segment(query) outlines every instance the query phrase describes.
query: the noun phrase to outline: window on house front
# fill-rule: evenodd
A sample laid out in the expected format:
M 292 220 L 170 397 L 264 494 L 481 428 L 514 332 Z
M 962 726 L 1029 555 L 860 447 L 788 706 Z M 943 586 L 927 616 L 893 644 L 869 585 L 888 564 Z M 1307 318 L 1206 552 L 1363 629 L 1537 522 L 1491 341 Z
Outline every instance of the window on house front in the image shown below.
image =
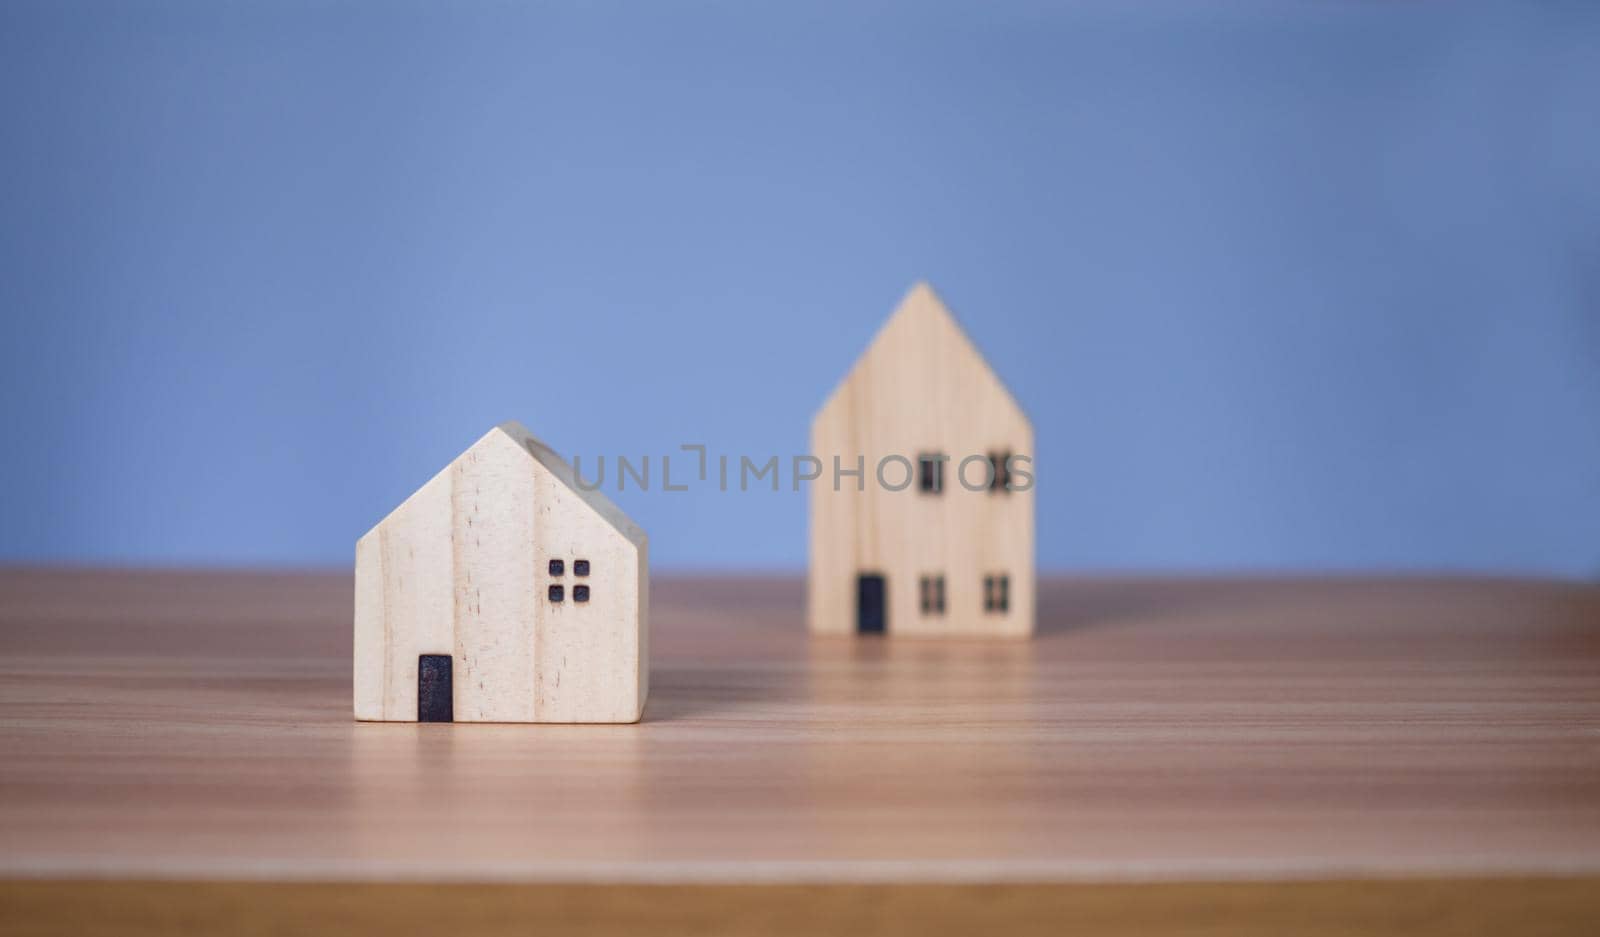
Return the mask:
M 937 453 L 925 453 L 920 455 L 918 459 L 919 471 L 919 490 L 924 493 L 933 494 L 941 494 L 943 487 L 943 465 L 947 458 Z
M 945 580 L 943 575 L 921 576 L 919 582 L 920 610 L 924 615 L 940 615 L 944 613 L 946 608 L 945 595 Z
M 987 455 L 992 468 L 990 488 L 991 492 L 1010 493 L 1008 464 L 1012 454 L 1008 450 L 1006 452 L 992 452 Z
M 590 586 L 586 584 L 575 584 L 572 590 L 572 600 L 580 604 L 590 600 Z M 555 603 L 563 602 L 566 596 L 565 586 L 558 583 L 549 585 L 547 595 L 550 602 Z M 550 577 L 563 577 L 566 571 L 565 561 L 561 559 L 550 559 L 546 564 Z M 590 561 L 586 559 L 575 559 L 572 564 L 573 575 L 586 578 L 590 573 Z
M 1009 577 L 1005 574 L 984 576 L 983 587 L 983 594 L 984 612 L 989 613 L 1004 613 L 1009 611 Z

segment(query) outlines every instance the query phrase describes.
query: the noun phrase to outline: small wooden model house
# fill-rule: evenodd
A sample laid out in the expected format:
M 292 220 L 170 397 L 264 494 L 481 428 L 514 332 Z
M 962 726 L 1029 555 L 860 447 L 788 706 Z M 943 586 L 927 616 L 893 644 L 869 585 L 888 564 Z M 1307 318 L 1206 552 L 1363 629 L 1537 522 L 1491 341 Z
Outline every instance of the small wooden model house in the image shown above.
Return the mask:
M 649 599 L 646 534 L 601 493 L 580 487 L 570 465 L 516 422 L 495 427 L 357 542 L 354 630 L 354 713 L 357 720 L 560 723 L 630 723 L 640 719 L 648 688 L 647 604 Z
M 811 482 L 808 626 L 815 633 L 885 633 L 893 635 L 1030 635 L 1034 626 L 1034 568 L 1033 431 L 1026 416 L 933 290 L 922 283 L 913 288 L 812 421 L 811 454 L 820 461 L 820 477 Z

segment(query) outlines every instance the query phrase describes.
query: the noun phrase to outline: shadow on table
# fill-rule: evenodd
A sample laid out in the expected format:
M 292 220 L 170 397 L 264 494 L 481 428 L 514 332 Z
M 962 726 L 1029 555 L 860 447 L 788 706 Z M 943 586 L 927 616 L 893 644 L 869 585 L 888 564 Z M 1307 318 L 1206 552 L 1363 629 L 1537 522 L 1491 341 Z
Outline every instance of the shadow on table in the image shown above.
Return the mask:
M 1039 580 L 1037 600 L 1037 638 L 1047 640 L 1088 630 L 1168 622 L 1216 610 L 1241 600 L 1241 581 L 1224 579 L 1179 579 L 1165 578 L 1081 579 L 1053 577 Z
M 797 691 L 780 680 L 762 679 L 762 672 L 728 666 L 702 666 L 692 667 L 667 665 L 653 668 L 648 702 L 642 722 L 648 723 L 700 717 L 736 715 L 749 706 L 793 697 Z

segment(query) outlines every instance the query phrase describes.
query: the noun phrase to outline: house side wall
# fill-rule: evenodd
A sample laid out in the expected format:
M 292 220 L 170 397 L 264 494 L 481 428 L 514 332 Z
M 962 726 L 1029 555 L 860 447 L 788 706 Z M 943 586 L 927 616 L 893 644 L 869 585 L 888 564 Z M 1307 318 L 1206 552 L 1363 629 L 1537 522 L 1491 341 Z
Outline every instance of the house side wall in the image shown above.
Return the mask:
M 546 468 L 535 463 L 533 474 L 537 512 L 533 556 L 539 600 L 535 641 L 537 648 L 535 693 L 539 722 L 634 722 L 639 718 L 641 660 L 644 650 L 641 631 L 647 626 L 644 582 L 646 556 Z M 591 573 L 585 577 L 576 576 L 574 566 L 578 559 L 588 559 Z M 564 597 L 560 603 L 548 600 L 549 585 L 562 585 Z M 561 559 L 565 573 L 552 577 L 547 566 L 550 559 Z M 588 602 L 575 602 L 574 589 L 581 585 L 589 587 Z
M 635 580 L 638 599 L 638 652 L 636 656 L 636 689 L 635 707 L 632 721 L 637 721 L 642 717 L 649 691 L 650 653 L 650 615 L 648 557 L 649 546 L 647 538 L 636 547 L 637 565 Z

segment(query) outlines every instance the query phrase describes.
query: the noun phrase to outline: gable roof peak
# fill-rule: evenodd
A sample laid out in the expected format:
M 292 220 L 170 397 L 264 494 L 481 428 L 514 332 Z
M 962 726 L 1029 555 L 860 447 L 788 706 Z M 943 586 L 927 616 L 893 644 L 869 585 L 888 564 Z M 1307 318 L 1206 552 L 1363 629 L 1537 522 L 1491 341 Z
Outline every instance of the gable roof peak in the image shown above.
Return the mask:
M 905 294 L 885 325 L 901 319 L 918 321 L 950 323 L 959 329 L 959 325 L 953 313 L 928 281 L 918 280 Z
M 573 466 L 518 421 L 510 420 L 499 424 L 474 446 L 496 437 L 507 438 L 531 458 L 542 466 L 559 482 L 604 520 L 623 537 L 638 546 L 647 542 L 647 537 L 643 530 L 616 505 L 599 490 L 599 484 L 588 486 L 580 483 Z
M 841 381 L 835 386 L 813 418 L 813 423 L 836 404 L 845 390 L 871 360 L 883 360 L 886 355 L 908 354 L 914 361 L 927 354 L 931 343 L 952 340 L 967 352 L 963 359 L 971 362 L 1019 414 L 1026 416 L 1019 403 L 949 307 L 927 280 L 918 280 L 910 287 L 888 318 L 883 323 Z M 927 338 L 928 333 L 944 333 L 935 338 Z

